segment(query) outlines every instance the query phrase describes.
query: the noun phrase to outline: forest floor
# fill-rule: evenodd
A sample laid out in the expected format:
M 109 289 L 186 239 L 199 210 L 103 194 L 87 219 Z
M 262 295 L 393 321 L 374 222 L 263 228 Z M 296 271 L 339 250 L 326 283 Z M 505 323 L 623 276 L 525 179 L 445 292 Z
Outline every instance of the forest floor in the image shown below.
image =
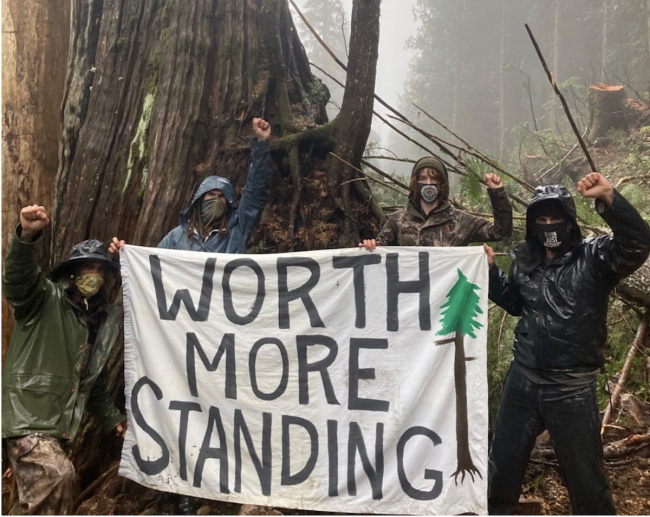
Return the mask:
M 76 515 L 178 515 L 178 495 L 153 490 L 121 477 L 112 475 L 94 487 L 77 508 Z M 547 448 L 543 434 L 531 458 L 523 486 L 523 493 L 516 513 L 522 515 L 570 515 L 572 510 L 556 459 L 540 452 Z M 650 515 L 650 442 L 646 442 L 627 454 L 605 462 L 606 470 L 610 480 L 614 502 L 619 515 Z M 328 513 L 277 508 L 252 507 L 210 500 L 196 499 L 195 514 L 202 515 L 327 515 Z M 643 425 L 625 425 L 626 416 L 608 428 L 604 437 L 604 445 L 620 441 L 628 437 L 647 433 L 650 429 L 650 404 L 640 407 Z M 2 489 L 2 514 L 8 514 L 12 481 L 4 475 Z

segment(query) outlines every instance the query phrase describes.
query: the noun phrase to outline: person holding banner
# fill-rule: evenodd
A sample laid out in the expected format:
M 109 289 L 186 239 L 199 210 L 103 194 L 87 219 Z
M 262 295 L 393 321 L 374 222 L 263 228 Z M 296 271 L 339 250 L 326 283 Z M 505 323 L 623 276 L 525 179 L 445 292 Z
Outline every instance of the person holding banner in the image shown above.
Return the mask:
M 377 246 L 465 246 L 473 242 L 498 241 L 506 239 L 512 234 L 512 208 L 505 189 L 499 176 L 495 174 L 486 174 L 485 178 L 494 214 L 494 224 L 483 218 L 456 209 L 449 203 L 449 182 L 447 170 L 443 162 L 435 156 L 420 158 L 414 165 L 409 186 L 410 187 L 408 205 L 391 215 L 376 239 L 365 239 L 358 245 L 372 251 Z
M 629 202 L 600 173 L 590 173 L 577 184 L 582 197 L 594 199 L 597 212 L 611 227 L 613 234 L 584 240 L 577 222 L 576 205 L 567 189 L 559 185 L 537 187 L 526 213 L 526 238 L 524 243 L 514 250 L 509 275 L 505 275 L 494 263 L 494 251 L 485 244 L 489 267 L 489 298 L 511 314 L 521 317 L 515 329 L 514 357 L 507 375 L 496 422 L 490 454 L 489 477 L 489 510 L 491 514 L 512 514 L 517 504 L 526 467 L 537 436 L 544 428 L 548 430 L 569 492 L 573 514 L 616 514 L 604 466 L 596 385 L 596 377 L 604 362 L 603 350 L 607 334 L 606 320 L 609 294 L 621 279 L 631 274 L 643 264 L 650 254 L 650 228 Z
M 200 185 L 194 194 L 189 206 L 179 215 L 179 225 L 169 232 L 158 245 L 159 248 L 208 252 L 231 253 L 244 254 L 247 249 L 247 241 L 260 220 L 263 209 L 269 197 L 269 140 L 271 133 L 271 125 L 262 118 L 254 118 L 252 125 L 254 137 L 251 141 L 252 155 L 246 184 L 242 198 L 238 206 L 235 205 L 235 192 L 229 180 L 223 177 L 214 175 L 208 176 Z M 179 506 L 181 514 L 193 514 L 194 506 L 189 496 L 181 496 Z M 109 250 L 114 253 L 123 248 L 125 243 L 114 237 Z
M 67 452 L 77 432 L 86 407 L 98 419 L 105 431 L 114 430 L 117 435 L 124 436 L 126 429 L 125 416 L 115 407 L 107 390 L 105 366 L 119 331 L 121 318 L 121 309 L 108 302 L 106 283 L 118 276 L 119 264 L 111 259 L 104 244 L 97 240 L 86 240 L 74 246 L 66 260 L 56 266 L 52 272 L 52 280 L 48 280 L 38 266 L 38 242 L 49 219 L 43 206 L 33 205 L 21 209 L 20 220 L 6 256 L 3 279 L 4 296 L 13 308 L 15 324 L 2 376 L 2 435 L 16 481 L 20 503 L 10 513 L 43 514 L 65 514 L 74 511 L 75 470 Z

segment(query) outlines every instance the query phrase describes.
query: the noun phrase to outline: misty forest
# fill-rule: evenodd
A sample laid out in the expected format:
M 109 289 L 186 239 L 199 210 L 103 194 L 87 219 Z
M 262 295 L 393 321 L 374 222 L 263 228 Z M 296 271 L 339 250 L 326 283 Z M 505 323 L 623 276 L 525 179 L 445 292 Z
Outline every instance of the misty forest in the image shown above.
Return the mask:
M 563 184 L 574 194 L 581 228 L 588 237 L 611 231 L 589 201 L 577 195 L 576 182 L 593 170 L 601 172 L 650 222 L 650 0 L 352 0 L 4 0 L 2 7 L 2 252 L 4 257 L 21 207 L 34 203 L 44 204 L 52 220 L 43 237 L 40 265 L 48 274 L 75 243 L 92 237 L 107 241 L 115 234 L 130 243 L 154 247 L 175 224 L 199 183 L 211 173 L 228 177 L 239 194 L 245 185 L 252 117 L 262 117 L 271 124 L 271 198 L 249 243 L 249 253 L 258 254 L 354 247 L 362 240 L 375 237 L 390 214 L 406 203 L 411 170 L 418 158 L 435 153 L 450 170 L 450 201 L 458 209 L 492 218 L 484 177 L 490 171 L 501 175 L 515 210 L 512 238 L 493 245 L 500 268 L 509 270 L 509 252 L 524 240 L 526 204 L 537 185 Z M 605 463 L 618 513 L 632 515 L 650 513 L 650 260 L 613 290 L 609 303 L 606 363 L 597 379 Z M 117 475 L 122 439 L 105 436 L 88 414 L 71 450 L 79 481 L 76 514 L 176 514 L 178 495 L 152 491 Z M 547 433 L 539 436 L 525 477 L 518 514 L 569 514 L 572 507 Z M 516 318 L 489 303 L 488 364 L 490 422 L 494 420 L 512 352 Z M 108 361 L 111 391 L 119 408 L 124 408 L 123 346 L 119 342 Z M 197 506 L 201 514 L 247 514 L 246 506 L 203 499 Z M 16 500 L 11 470 L 3 455 L 3 512 Z M 11 307 L 2 299 L 2 355 L 5 359 L 13 325 Z M 524 25 L 531 29 L 566 108 L 552 86 Z M 318 513 L 267 507 L 267 514 Z M 567 116 L 568 110 L 593 163 L 592 167 Z

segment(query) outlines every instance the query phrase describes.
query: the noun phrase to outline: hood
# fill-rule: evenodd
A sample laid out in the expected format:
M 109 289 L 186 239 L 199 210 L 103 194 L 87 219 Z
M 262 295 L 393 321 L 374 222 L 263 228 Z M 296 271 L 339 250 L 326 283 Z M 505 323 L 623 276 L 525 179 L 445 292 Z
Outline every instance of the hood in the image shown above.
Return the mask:
M 426 168 L 430 168 L 435 170 L 441 176 L 445 183 L 449 183 L 448 177 L 448 173 L 444 164 L 440 159 L 434 156 L 428 156 L 420 159 L 415 163 L 412 170 L 411 177 L 416 176 L 419 171 Z
M 571 238 L 572 243 L 576 244 L 582 240 L 582 236 L 581 231 L 577 223 L 577 213 L 575 203 L 569 191 L 563 185 L 548 185 L 536 187 L 526 212 L 526 240 L 537 240 L 533 215 L 538 207 L 544 202 L 553 201 L 557 203 L 565 214 L 567 219 L 572 223 Z
M 566 215 L 567 220 L 571 221 L 573 227 L 571 230 L 571 240 L 572 244 L 576 244 L 582 240 L 582 233 L 578 225 L 577 216 L 576 205 L 570 192 L 562 185 L 542 185 L 535 188 L 535 191 L 526 211 L 526 240 L 537 240 L 537 233 L 535 230 L 535 223 L 533 216 L 536 207 L 545 202 L 550 201 L 555 201 Z
M 447 170 L 442 160 L 435 156 L 428 156 L 421 158 L 414 164 L 411 175 L 409 199 L 415 199 L 415 193 L 414 189 L 416 180 L 412 179 L 417 177 L 419 171 L 423 169 L 428 168 L 435 170 L 441 178 L 440 192 L 442 200 L 447 200 L 449 197 L 449 179 Z
M 199 186 L 195 192 L 190 203 L 186 209 L 181 212 L 179 218 L 182 223 L 187 222 L 190 213 L 193 207 L 202 196 L 207 192 L 211 190 L 218 189 L 222 191 L 231 206 L 234 202 L 234 190 L 229 180 L 221 176 L 211 175 L 206 178 Z
M 537 238 L 537 233 L 534 226 L 534 214 L 542 202 L 552 201 L 558 204 L 568 220 L 572 223 L 572 229 L 570 233 L 570 241 L 565 249 L 564 245 L 560 251 L 561 255 L 558 260 L 570 260 L 572 255 L 566 252 L 572 251 L 582 240 L 582 234 L 577 222 L 577 214 L 575 204 L 569 191 L 562 185 L 537 186 L 526 212 L 526 233 L 525 242 L 512 251 L 510 255 L 515 260 L 522 271 L 528 274 L 543 262 L 545 254 L 544 248 Z

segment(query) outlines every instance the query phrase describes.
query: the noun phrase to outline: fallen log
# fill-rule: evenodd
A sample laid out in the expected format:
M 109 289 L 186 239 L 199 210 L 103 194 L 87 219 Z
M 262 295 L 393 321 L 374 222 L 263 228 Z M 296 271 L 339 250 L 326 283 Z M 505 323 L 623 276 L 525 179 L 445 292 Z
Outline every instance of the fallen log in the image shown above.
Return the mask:
M 612 459 L 617 458 L 638 452 L 638 450 L 650 444 L 650 432 L 644 434 L 634 435 L 622 440 L 608 444 L 603 449 L 605 459 Z
M 641 449 L 650 445 L 650 432 L 638 435 L 633 435 L 622 440 L 610 443 L 603 447 L 604 459 L 610 460 L 637 453 Z M 534 459 L 555 459 L 555 452 L 553 447 L 536 447 L 533 452 Z
M 650 309 L 650 259 L 648 259 L 636 272 L 622 280 L 617 287 L 617 291 L 626 298 L 634 303 L 639 304 Z

